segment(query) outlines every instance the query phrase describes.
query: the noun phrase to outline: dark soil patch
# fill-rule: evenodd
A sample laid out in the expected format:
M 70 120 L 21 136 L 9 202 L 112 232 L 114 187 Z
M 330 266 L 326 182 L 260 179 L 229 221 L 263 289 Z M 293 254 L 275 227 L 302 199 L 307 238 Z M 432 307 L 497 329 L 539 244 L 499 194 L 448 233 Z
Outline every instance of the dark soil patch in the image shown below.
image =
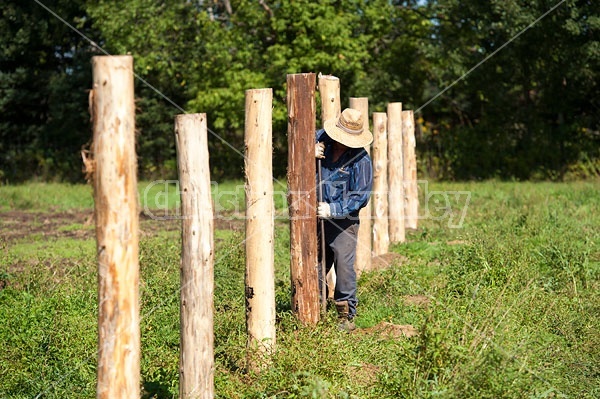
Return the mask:
M 140 213 L 141 229 L 147 233 L 158 231 L 166 231 L 177 230 L 181 228 L 181 216 L 176 214 L 165 214 L 164 211 L 155 211 L 150 210 L 150 212 L 144 212 Z M 214 229 L 223 230 L 233 230 L 238 231 L 244 229 L 245 225 L 245 220 L 232 214 L 227 214 L 222 212 L 214 215 L 213 221 Z
M 90 211 L 74 211 L 49 213 L 39 212 L 9 211 L 7 212 L 0 212 L 0 239 L 10 242 L 31 236 L 35 236 L 38 239 L 55 238 L 66 237 L 79 239 L 83 239 L 92 237 L 94 232 L 90 227 L 93 213 Z M 70 227 L 77 224 L 81 225 L 82 228 Z
M 10 243 L 23 239 L 40 240 L 61 238 L 88 239 L 95 237 L 95 226 L 92 210 L 76 210 L 61 212 L 31 212 L 15 210 L 15 211 L 0 212 L 0 240 Z M 181 229 L 181 218 L 175 215 L 159 217 L 140 212 L 140 236 L 153 236 L 162 231 L 173 231 Z M 245 225 L 244 219 L 234 218 L 221 214 L 213 220 L 215 229 L 230 230 L 242 230 Z

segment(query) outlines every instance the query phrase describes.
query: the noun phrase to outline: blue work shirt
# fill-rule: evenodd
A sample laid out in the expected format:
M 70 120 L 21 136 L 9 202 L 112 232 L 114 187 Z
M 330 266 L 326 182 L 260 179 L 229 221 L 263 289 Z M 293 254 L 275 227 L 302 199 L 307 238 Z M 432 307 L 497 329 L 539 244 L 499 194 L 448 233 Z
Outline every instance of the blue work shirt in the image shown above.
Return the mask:
M 349 148 L 337 161 L 333 162 L 333 141 L 324 130 L 320 128 L 316 135 L 316 141 L 325 143 L 325 158 L 321 160 L 322 194 L 322 201 L 330 204 L 332 217 L 337 219 L 344 218 L 358 218 L 359 210 L 368 204 L 372 188 L 373 173 L 371 160 L 364 148 Z

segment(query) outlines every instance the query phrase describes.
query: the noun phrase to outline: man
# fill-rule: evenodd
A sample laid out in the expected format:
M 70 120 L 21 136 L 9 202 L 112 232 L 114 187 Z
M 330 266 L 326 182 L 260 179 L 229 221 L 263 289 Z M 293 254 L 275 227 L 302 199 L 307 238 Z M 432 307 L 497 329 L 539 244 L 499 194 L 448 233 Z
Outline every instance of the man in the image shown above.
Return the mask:
M 355 268 L 355 260 L 359 219 L 359 210 L 368 203 L 372 186 L 372 168 L 371 159 L 363 147 L 368 146 L 373 140 L 372 133 L 363 128 L 363 118 L 361 112 L 347 107 L 338 118 L 326 121 L 323 129 L 317 131 L 317 143 L 315 149 L 315 156 L 321 159 L 321 176 L 322 200 L 318 203 L 317 216 L 325 221 L 325 249 L 326 273 L 333 266 L 336 273 L 336 283 L 334 293 L 334 298 L 340 322 L 340 328 L 347 331 L 356 329 L 353 320 L 356 315 L 357 298 L 356 294 L 357 286 Z M 320 254 L 320 268 L 322 261 L 322 254 Z

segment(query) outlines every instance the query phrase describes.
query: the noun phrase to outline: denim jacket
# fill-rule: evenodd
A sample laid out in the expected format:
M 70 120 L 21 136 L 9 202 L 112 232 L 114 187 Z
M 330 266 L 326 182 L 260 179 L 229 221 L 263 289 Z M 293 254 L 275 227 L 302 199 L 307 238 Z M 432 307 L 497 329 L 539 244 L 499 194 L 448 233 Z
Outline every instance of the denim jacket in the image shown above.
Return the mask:
M 358 220 L 358 211 L 368 203 L 372 188 L 373 173 L 371 160 L 367 152 L 362 148 L 350 148 L 334 163 L 332 159 L 333 140 L 328 136 L 324 130 L 320 128 L 316 135 L 316 141 L 325 143 L 325 158 L 321 161 L 322 187 L 322 201 L 330 204 L 332 217 L 337 219 L 344 218 L 350 218 Z

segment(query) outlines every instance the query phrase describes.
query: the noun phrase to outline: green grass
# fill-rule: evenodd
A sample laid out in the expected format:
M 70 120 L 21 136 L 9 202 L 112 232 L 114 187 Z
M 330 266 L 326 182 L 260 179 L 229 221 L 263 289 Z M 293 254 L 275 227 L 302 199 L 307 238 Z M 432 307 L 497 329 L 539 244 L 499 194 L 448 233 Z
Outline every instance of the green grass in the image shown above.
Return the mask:
M 406 243 L 393 245 L 391 250 L 404 255 L 404 261 L 385 270 L 363 274 L 359 283 L 359 333 L 347 334 L 337 330 L 334 312 L 315 328 L 301 326 L 289 310 L 289 230 L 286 223 L 277 223 L 275 238 L 277 323 L 277 350 L 269 367 L 259 374 L 246 371 L 243 233 L 227 230 L 215 231 L 215 381 L 217 398 L 591 398 L 600 397 L 600 304 L 600 185 L 596 182 L 552 183 L 509 183 L 491 181 L 476 183 L 431 183 L 421 190 L 421 205 L 429 198 L 429 218 L 420 220 L 419 231 L 408 233 Z M 34 242 L 35 236 L 8 242 L 0 238 L 0 334 L 0 398 L 90 398 L 95 396 L 97 281 L 93 239 L 60 238 Z M 179 285 L 180 233 L 175 229 L 142 236 L 140 244 L 141 295 L 142 381 L 145 397 L 170 398 L 178 395 Z M 79 198 L 89 189 L 84 186 L 52 185 L 0 186 L 1 209 L 82 209 L 93 206 Z M 420 333 L 413 338 L 398 338 L 376 331 L 382 322 L 413 325 Z M 429 299 L 427 306 L 406 303 L 406 295 L 422 295 Z M 224 213 L 243 209 L 243 201 L 238 198 L 224 204 Z M 461 228 L 455 228 L 466 202 L 466 192 L 471 194 Z M 230 193 L 240 182 L 228 182 L 215 188 Z M 27 194 L 36 192 L 31 207 L 19 208 Z M 67 225 L 65 231 L 76 229 L 77 225 Z
M 91 185 L 76 184 L 72 185 L 57 183 L 29 183 L 20 185 L 0 185 L 0 211 L 57 211 L 89 209 L 93 207 L 93 190 Z M 158 216 L 165 216 L 170 214 L 180 206 L 179 183 L 175 180 L 158 180 L 154 181 L 143 181 L 138 183 L 138 196 L 141 209 L 149 211 Z M 215 212 L 229 214 L 233 212 L 243 212 L 245 208 L 245 200 L 244 181 L 212 182 L 212 192 L 215 204 Z M 273 181 L 275 207 L 281 215 L 285 215 L 286 201 L 286 187 L 282 186 L 280 181 Z M 168 211 L 161 215 L 160 211 Z

